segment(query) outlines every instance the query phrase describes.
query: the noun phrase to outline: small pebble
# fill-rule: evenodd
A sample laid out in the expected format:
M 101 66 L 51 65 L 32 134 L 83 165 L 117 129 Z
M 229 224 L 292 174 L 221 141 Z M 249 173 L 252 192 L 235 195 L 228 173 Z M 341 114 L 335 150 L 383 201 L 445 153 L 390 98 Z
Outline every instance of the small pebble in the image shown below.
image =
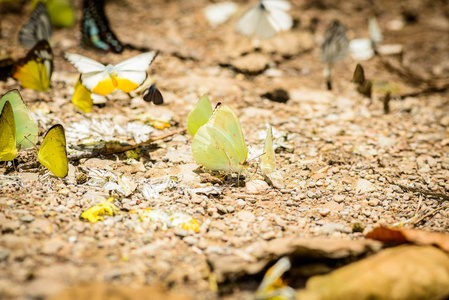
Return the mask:
M 29 215 L 25 215 L 21 217 L 20 220 L 24 222 L 29 223 L 33 222 L 35 218 L 33 216 Z
M 226 209 L 228 213 L 233 213 L 235 210 L 233 206 L 229 205 L 230 206 L 226 206 Z
M 227 213 L 228 212 L 225 206 L 221 204 L 217 204 L 216 206 L 218 213 L 223 215 Z

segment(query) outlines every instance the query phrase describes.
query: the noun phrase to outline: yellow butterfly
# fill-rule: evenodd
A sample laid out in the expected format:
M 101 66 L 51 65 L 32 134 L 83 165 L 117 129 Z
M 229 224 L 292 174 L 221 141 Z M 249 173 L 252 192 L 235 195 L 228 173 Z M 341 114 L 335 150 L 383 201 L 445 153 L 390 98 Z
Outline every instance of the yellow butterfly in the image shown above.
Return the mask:
M 79 109 L 84 112 L 88 113 L 92 111 L 93 103 L 92 94 L 81 82 L 79 78 L 75 86 L 75 90 L 72 99 L 72 103 Z
M 40 149 L 38 153 L 38 161 L 55 175 L 61 178 L 67 176 L 68 172 L 68 162 L 67 155 L 65 134 L 63 126 L 60 123 L 51 127 L 47 132 L 41 145 Z
M 6 101 L 1 112 L 0 117 L 0 161 L 10 161 L 15 159 L 17 155 L 16 140 L 16 132 L 15 121 L 12 107 L 10 102 Z
M 23 87 L 39 91 L 47 91 L 50 86 L 50 81 L 54 67 L 52 50 L 47 40 L 40 40 L 27 54 L 25 58 L 19 60 L 15 65 L 12 72 L 12 77 L 20 81 Z

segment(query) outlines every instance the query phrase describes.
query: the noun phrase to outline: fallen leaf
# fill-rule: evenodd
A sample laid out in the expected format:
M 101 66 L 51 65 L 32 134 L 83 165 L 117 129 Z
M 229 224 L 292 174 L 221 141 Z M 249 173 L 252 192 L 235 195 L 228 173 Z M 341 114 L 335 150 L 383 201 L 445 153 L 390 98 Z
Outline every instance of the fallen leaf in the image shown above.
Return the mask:
M 436 233 L 428 232 L 412 229 L 396 229 L 381 227 L 378 227 L 367 233 L 366 236 L 368 238 L 380 241 L 386 243 L 394 243 L 398 244 L 407 243 L 413 243 L 419 245 L 434 245 L 447 252 L 449 252 L 449 234 Z
M 360 300 L 369 299 L 385 300 L 438 299 L 445 299 L 449 294 L 449 258 L 446 253 L 434 247 L 406 246 L 401 246 L 394 248 L 388 249 L 363 260 L 348 265 L 326 275 L 312 277 L 307 281 L 305 290 L 299 290 L 296 299 L 306 299 L 321 300 L 356 299 Z

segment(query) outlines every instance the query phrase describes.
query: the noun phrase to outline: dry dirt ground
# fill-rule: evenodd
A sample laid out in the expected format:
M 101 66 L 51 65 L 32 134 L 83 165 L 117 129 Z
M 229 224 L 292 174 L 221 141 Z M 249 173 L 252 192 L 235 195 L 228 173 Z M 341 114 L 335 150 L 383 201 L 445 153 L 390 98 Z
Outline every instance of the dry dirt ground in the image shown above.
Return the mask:
M 53 45 L 55 64 L 51 90 L 44 94 L 24 89 L 12 79 L 0 83 L 1 94 L 17 87 L 39 125 L 41 137 L 50 126 L 60 122 L 65 127 L 69 154 L 89 151 L 85 146 L 88 141 L 117 140 L 131 144 L 185 128 L 187 116 L 201 95 L 208 94 L 213 103 L 220 101 L 233 107 L 240 120 L 251 158 L 261 154 L 267 122 L 275 128 L 277 177 L 275 186 L 253 193 L 245 187 L 237 187 L 236 177 L 207 176 L 192 159 L 191 138 L 187 133 L 176 134 L 143 147 L 137 160 L 131 160 L 123 153 L 71 161 L 69 177 L 62 179 L 47 175 L 43 167 L 17 172 L 4 166 L 0 172 L 0 299 L 40 299 L 57 295 L 67 287 L 93 285 L 90 296 L 102 290 L 101 282 L 130 287 L 158 286 L 195 299 L 245 299 L 254 294 L 265 266 L 287 253 L 276 253 L 277 245 L 312 237 L 320 237 L 335 241 L 365 240 L 363 234 L 378 225 L 389 225 L 431 212 L 443 205 L 440 198 L 423 195 L 406 187 L 449 194 L 449 92 L 420 94 L 422 87 L 394 71 L 385 68 L 377 57 L 362 63 L 367 78 L 375 82 L 372 102 L 358 93 L 350 81 L 357 62 L 349 58 L 335 66 L 334 91 L 326 91 L 319 57 L 321 43 L 328 22 L 337 18 L 347 26 L 349 38 L 368 37 L 367 17 L 377 13 L 385 44 L 403 44 L 404 52 L 400 63 L 425 79 L 439 81 L 449 78 L 449 5 L 443 1 L 293 1 L 291 14 L 296 22 L 293 29 L 270 40 L 255 41 L 232 32 L 236 17 L 213 29 L 202 13 L 210 1 L 112 0 L 106 2 L 106 11 L 113 29 L 122 42 L 161 50 L 148 73 L 164 95 L 165 105 L 157 106 L 144 102 L 140 95 L 132 98 L 118 92 L 111 94 L 105 104 L 94 107 L 92 113 L 82 113 L 71 104 L 71 94 L 78 75 L 73 67 L 61 57 L 64 52 L 78 53 L 103 62 L 116 63 L 139 53 L 127 50 L 122 55 L 100 53 L 80 47 L 79 22 L 74 28 L 54 30 Z M 20 27 L 28 18 L 30 7 L 26 4 L 21 13 L 4 11 L 1 16 L 1 54 L 10 53 L 17 59 L 27 53 L 16 38 Z M 185 212 L 199 221 L 199 232 L 142 221 L 139 216 L 146 208 Z M 80 213 L 112 195 L 116 197 L 117 214 L 95 224 L 80 219 Z M 426 231 L 448 232 L 449 207 L 430 215 L 414 226 Z M 125 196 L 107 182 L 122 174 L 138 187 Z M 248 263 L 265 262 L 250 275 L 238 264 L 224 258 L 233 255 Z M 395 86 L 389 114 L 385 114 L 381 100 L 385 86 Z M 285 103 L 272 102 L 265 95 L 277 89 L 287 90 L 290 99 Z M 170 120 L 171 128 L 156 129 L 140 119 Z M 150 195 L 144 192 L 171 177 L 173 182 L 165 189 Z M 34 151 L 19 153 L 16 164 L 36 160 Z M 264 178 L 255 173 L 258 159 L 254 159 L 246 182 Z M 205 193 L 195 188 L 214 186 L 213 193 Z M 249 7 L 247 2 L 239 1 L 239 14 Z M 83 173 L 88 176 L 85 184 L 75 179 Z M 79 21 L 81 15 L 81 1 L 75 1 Z M 299 289 L 304 282 L 298 281 L 294 287 Z

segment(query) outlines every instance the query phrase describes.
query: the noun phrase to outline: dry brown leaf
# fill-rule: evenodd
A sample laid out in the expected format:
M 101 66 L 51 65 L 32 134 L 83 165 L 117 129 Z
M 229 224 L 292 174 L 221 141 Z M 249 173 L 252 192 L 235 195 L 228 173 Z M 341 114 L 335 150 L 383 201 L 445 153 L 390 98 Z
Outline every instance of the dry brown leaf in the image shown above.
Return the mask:
M 138 299 L 147 300 L 156 299 L 179 300 L 188 300 L 192 298 L 178 294 L 168 293 L 159 288 L 153 287 L 132 288 L 128 286 L 112 286 L 101 283 L 97 283 L 95 284 L 89 284 L 72 287 L 53 297 L 49 298 L 49 300 L 89 299 L 92 300 L 123 300 L 127 299 L 140 300 Z
M 434 247 L 404 246 L 388 249 L 368 258 L 341 268 L 327 275 L 313 277 L 308 280 L 305 290 L 299 290 L 296 299 L 321 300 L 355 299 L 360 300 L 368 299 L 387 300 L 440 299 L 445 299 L 449 294 L 449 256 L 444 252 Z
M 351 259 L 376 252 L 381 249 L 381 243 L 371 240 L 349 240 L 345 241 L 320 238 L 305 238 L 291 237 L 274 239 L 268 242 L 257 242 L 249 246 L 243 251 L 235 251 L 229 254 L 221 252 L 215 253 L 208 253 L 207 258 L 219 283 L 223 282 L 231 278 L 235 279 L 246 274 L 252 275 L 261 272 L 269 263 L 286 255 L 292 259 L 300 259 L 306 261 L 309 259 L 316 261 L 321 259 L 324 261 L 330 260 Z
M 437 246 L 443 250 L 449 253 L 449 234 L 436 233 L 428 232 L 412 229 L 397 229 L 381 227 L 377 227 L 370 232 L 366 234 L 366 237 L 372 239 L 380 241 L 386 243 L 395 243 L 399 244 L 406 243 L 413 243 L 419 245 L 433 245 Z

